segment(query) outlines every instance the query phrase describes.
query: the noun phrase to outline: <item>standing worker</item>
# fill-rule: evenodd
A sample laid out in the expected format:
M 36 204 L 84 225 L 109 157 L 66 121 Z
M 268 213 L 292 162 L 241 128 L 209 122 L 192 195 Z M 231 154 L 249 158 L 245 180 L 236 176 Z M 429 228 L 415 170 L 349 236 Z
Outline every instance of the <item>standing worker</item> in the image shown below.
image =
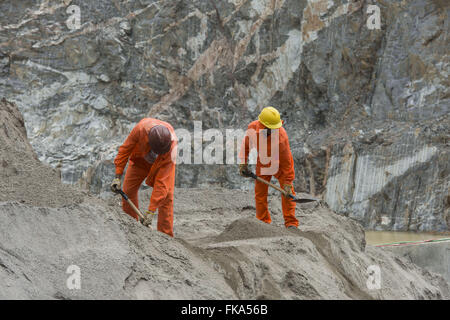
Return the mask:
M 116 192 L 121 186 L 121 178 L 127 162 L 129 161 L 129 165 L 124 178 L 123 187 L 123 191 L 134 204 L 139 208 L 138 197 L 138 191 L 143 181 L 153 188 L 149 206 L 146 214 L 155 214 L 158 209 L 158 217 L 157 230 L 173 237 L 173 206 L 175 175 L 177 138 L 173 128 L 169 123 L 152 118 L 144 118 L 134 127 L 125 141 L 119 148 L 118 153 L 114 161 L 116 174 L 115 178 L 111 185 L 111 191 Z M 128 203 L 124 199 L 122 203 L 123 211 L 137 220 L 140 219 Z
M 283 122 L 280 118 L 279 112 L 274 107 L 266 107 L 261 112 L 257 120 L 250 123 L 249 125 L 241 147 L 239 171 L 241 176 L 249 177 L 248 159 L 250 150 L 256 148 L 258 154 L 256 168 L 256 175 L 269 182 L 274 175 L 278 180 L 281 187 L 287 194 L 295 195 L 293 187 L 293 181 L 295 177 L 293 156 L 290 149 L 288 136 L 285 130 L 282 126 Z M 255 182 L 255 193 L 256 217 L 263 222 L 270 224 L 272 220 L 268 208 L 267 196 L 269 186 L 257 180 Z M 286 228 L 298 228 L 298 221 L 295 216 L 296 203 L 292 201 L 287 197 L 282 195 L 282 210 Z M 276 145 L 271 145 L 274 143 L 279 143 Z

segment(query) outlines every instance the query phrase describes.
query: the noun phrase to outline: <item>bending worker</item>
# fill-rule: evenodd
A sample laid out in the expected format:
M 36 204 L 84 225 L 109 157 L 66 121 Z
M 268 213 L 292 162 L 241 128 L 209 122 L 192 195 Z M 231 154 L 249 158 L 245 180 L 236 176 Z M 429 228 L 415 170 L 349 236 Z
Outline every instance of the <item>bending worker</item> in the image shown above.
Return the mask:
M 118 154 L 114 160 L 116 176 L 111 185 L 111 190 L 114 192 L 121 187 L 121 178 L 128 161 L 129 163 L 125 176 L 123 184 L 123 190 L 136 207 L 139 207 L 138 198 L 138 191 L 143 181 L 153 188 L 148 209 L 145 214 L 155 214 L 158 209 L 158 217 L 157 230 L 173 237 L 173 206 L 176 158 L 176 153 L 177 139 L 173 128 L 169 123 L 152 118 L 144 118 L 134 127 L 125 141 L 119 148 Z M 139 218 L 128 203 L 124 199 L 122 205 L 125 212 L 137 220 L 139 220 Z
M 249 125 L 241 147 L 239 172 L 241 176 L 249 177 L 248 159 L 250 150 L 256 147 L 258 155 L 256 166 L 256 175 L 269 182 L 273 176 L 278 179 L 281 187 L 289 194 L 295 195 L 293 187 L 293 181 L 295 177 L 294 164 L 289 144 L 288 136 L 285 130 L 282 126 L 283 122 L 280 118 L 279 112 L 274 107 L 265 107 L 260 114 L 258 120 L 251 122 Z M 270 224 L 272 220 L 268 208 L 267 196 L 269 186 L 257 180 L 255 182 L 255 193 L 256 217 L 263 222 Z M 295 216 L 296 203 L 282 195 L 282 210 L 286 228 L 298 228 L 298 221 Z

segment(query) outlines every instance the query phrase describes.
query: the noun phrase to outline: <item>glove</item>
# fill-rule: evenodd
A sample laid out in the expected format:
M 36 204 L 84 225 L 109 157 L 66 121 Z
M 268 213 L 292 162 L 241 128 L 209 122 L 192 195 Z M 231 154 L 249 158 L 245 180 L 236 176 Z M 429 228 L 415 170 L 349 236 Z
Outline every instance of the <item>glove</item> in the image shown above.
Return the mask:
M 148 210 L 145 213 L 145 219 L 142 219 L 141 217 L 140 222 L 145 226 L 151 226 L 152 222 L 153 215 L 156 215 L 156 212 Z
M 241 176 L 245 177 L 249 177 L 250 171 L 248 167 L 248 164 L 239 164 L 239 172 Z
M 293 195 L 293 185 L 289 184 L 285 184 L 283 185 L 283 189 L 286 193 L 286 196 L 289 197 L 291 195 Z
M 151 216 L 156 215 L 156 211 L 146 210 L 146 212 L 144 212 L 148 215 L 146 216 L 152 215 L 149 217 L 153 217 Z
M 111 188 L 112 192 L 117 192 L 121 187 L 121 182 L 120 178 L 115 178 L 111 184 Z

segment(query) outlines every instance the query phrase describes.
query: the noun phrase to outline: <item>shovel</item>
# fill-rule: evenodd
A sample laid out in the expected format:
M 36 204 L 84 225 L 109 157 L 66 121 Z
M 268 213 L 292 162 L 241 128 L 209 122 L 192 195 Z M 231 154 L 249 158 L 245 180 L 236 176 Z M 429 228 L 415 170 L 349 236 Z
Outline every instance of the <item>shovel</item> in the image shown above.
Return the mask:
M 152 228 L 151 225 L 152 222 L 151 217 L 145 218 L 141 211 L 139 210 L 129 198 L 121 189 L 117 189 L 117 191 L 116 192 L 120 194 L 128 203 L 132 208 L 135 213 L 140 217 L 140 221 L 141 221 L 143 225 L 149 227 L 150 229 Z
M 259 177 L 251 171 L 248 175 L 248 176 L 254 179 L 266 184 L 271 187 L 281 192 L 284 196 L 289 198 L 293 201 L 297 203 L 307 203 L 316 201 L 320 201 L 322 199 L 312 197 L 304 198 L 299 198 L 293 195 L 289 194 L 288 194 L 281 188 Z

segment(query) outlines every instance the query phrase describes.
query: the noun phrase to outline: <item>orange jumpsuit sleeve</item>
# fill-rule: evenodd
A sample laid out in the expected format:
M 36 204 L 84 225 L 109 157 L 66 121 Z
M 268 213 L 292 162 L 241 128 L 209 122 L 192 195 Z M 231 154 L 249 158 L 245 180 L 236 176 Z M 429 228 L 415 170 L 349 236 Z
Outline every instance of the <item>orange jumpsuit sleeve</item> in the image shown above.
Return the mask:
M 173 192 L 175 180 L 175 164 L 172 160 L 170 151 L 164 157 L 156 173 L 155 180 L 149 206 L 148 209 L 154 212 L 162 203 L 164 199 L 168 196 L 170 192 Z
M 255 132 L 254 130 L 255 130 L 251 124 L 249 124 L 245 135 L 242 142 L 240 151 L 239 156 L 240 164 L 247 164 L 250 151 L 250 138 L 251 134 Z
M 131 155 L 135 147 L 139 141 L 139 124 L 137 124 L 132 130 L 128 136 L 125 141 L 119 148 L 118 153 L 114 161 L 115 167 L 116 175 L 122 175 L 129 158 Z
M 281 175 L 284 179 L 284 184 L 292 184 L 295 178 L 295 174 L 293 157 L 291 151 L 287 134 L 284 134 L 283 137 L 280 137 L 280 165 Z

